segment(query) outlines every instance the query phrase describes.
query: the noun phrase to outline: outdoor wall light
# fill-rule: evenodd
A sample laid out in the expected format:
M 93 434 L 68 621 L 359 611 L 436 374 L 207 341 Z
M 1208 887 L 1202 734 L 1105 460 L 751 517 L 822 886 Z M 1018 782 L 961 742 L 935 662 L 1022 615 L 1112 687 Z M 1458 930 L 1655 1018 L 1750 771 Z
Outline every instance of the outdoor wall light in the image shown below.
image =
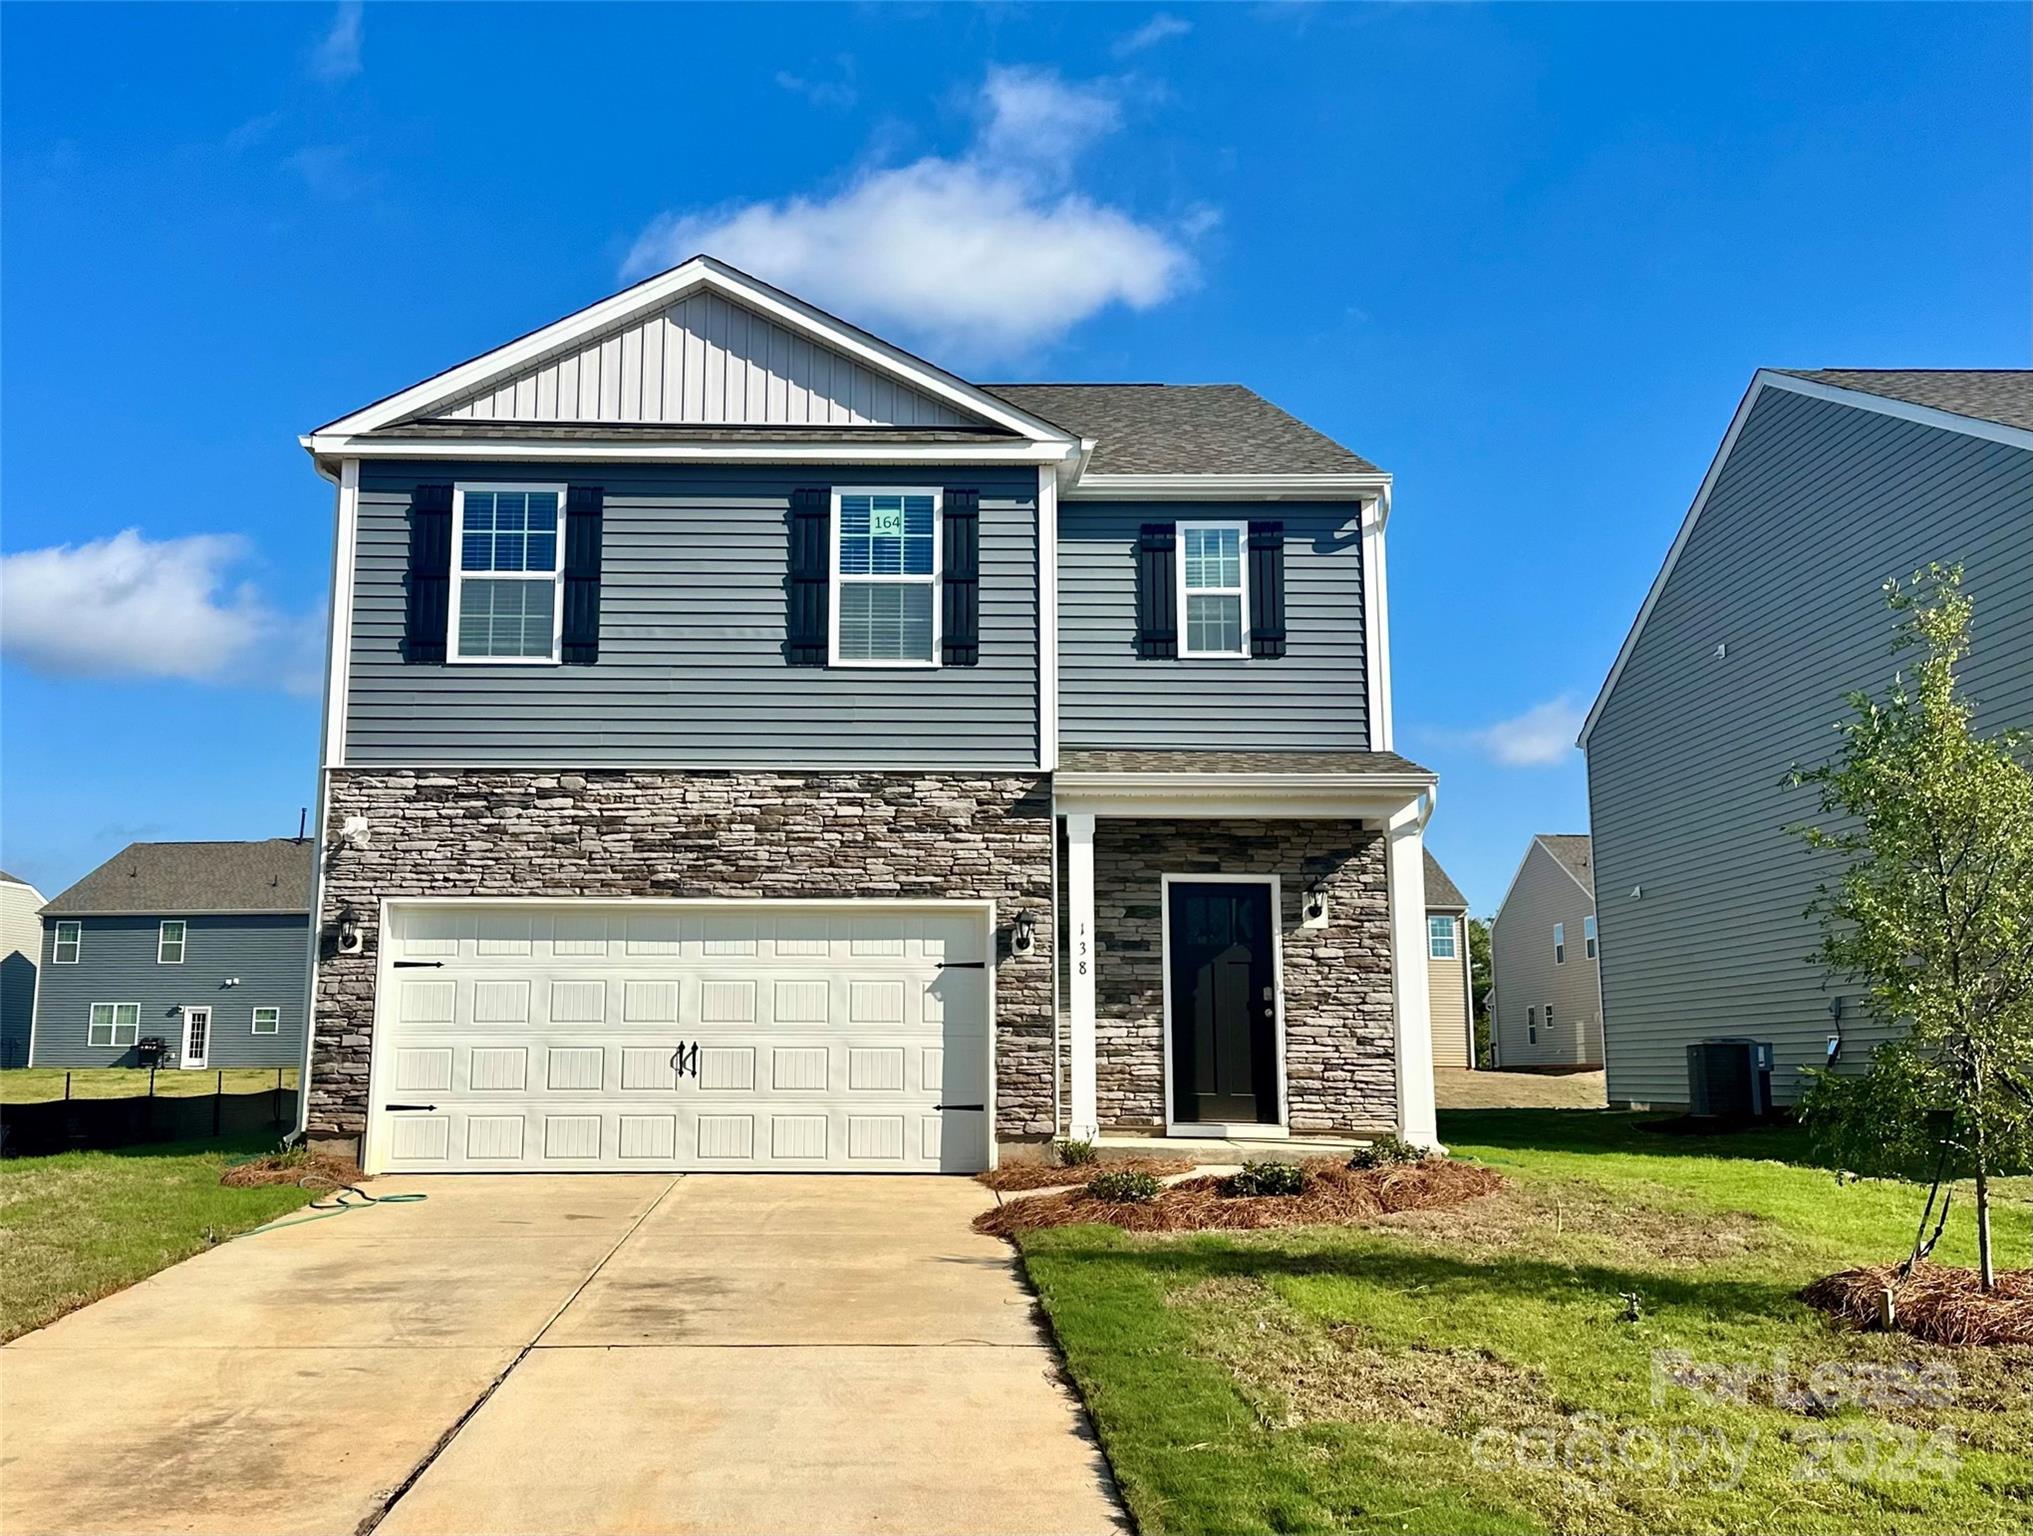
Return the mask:
M 1011 945 L 1012 954 L 1017 957 L 1028 957 L 1035 952 L 1035 918 L 1030 912 L 1021 912 L 1015 917 L 1012 928 Z
M 1329 920 L 1329 905 L 1325 890 L 1318 885 L 1306 890 L 1302 899 L 1302 926 L 1306 928 L 1325 928 Z
M 342 955 L 357 955 L 363 951 L 364 943 L 355 914 L 349 907 L 340 909 L 336 926 L 336 951 Z

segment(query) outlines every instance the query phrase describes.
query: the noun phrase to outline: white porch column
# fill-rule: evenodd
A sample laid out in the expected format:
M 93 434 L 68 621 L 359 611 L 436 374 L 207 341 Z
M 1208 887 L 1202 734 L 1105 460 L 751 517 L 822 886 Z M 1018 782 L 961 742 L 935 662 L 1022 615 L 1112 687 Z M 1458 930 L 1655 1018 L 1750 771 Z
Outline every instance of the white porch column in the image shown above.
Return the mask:
M 1399 1133 L 1407 1142 L 1439 1150 L 1435 1105 L 1427 956 L 1422 829 L 1431 809 L 1431 799 L 1423 795 L 1391 816 L 1388 823 L 1388 886 L 1396 1039 Z
M 1070 989 L 1070 1095 L 1068 1135 L 1075 1140 L 1092 1140 L 1098 1133 L 1096 1074 L 1096 1014 L 1094 916 L 1094 814 L 1070 811 L 1065 818 L 1067 830 L 1068 954 Z

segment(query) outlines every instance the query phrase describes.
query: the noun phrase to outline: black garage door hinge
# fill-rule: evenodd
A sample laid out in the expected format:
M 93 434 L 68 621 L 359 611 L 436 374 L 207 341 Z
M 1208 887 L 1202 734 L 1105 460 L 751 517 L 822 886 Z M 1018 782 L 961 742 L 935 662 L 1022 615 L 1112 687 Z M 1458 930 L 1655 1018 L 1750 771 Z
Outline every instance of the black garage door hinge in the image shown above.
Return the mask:
M 935 1110 L 972 1111 L 985 1112 L 986 1106 L 980 1103 L 966 1104 L 946 1104 L 942 1103 L 933 1106 Z
M 437 1107 L 433 1104 L 396 1104 L 392 1103 L 384 1106 L 385 1110 L 391 1112 L 424 1112 L 435 1111 Z
M 393 968 L 442 968 L 444 962 L 436 960 L 431 961 L 397 960 L 393 962 Z
M 938 969 L 985 969 L 987 963 L 983 961 L 963 962 L 941 962 L 936 965 Z

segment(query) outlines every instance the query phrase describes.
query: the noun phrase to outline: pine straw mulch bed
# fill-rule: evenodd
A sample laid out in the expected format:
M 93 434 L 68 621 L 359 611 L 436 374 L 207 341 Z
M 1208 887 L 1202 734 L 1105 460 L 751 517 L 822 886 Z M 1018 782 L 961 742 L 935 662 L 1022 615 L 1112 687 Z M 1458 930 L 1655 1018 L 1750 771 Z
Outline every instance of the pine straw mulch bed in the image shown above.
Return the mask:
M 1005 1202 L 975 1219 L 975 1231 L 1006 1238 L 1022 1231 L 1083 1223 L 1104 1223 L 1135 1232 L 1246 1230 L 1307 1225 L 1356 1223 L 1394 1212 L 1457 1205 L 1503 1188 L 1502 1176 L 1480 1165 L 1445 1159 L 1356 1171 L 1330 1158 L 1302 1163 L 1309 1177 L 1305 1191 L 1293 1196 L 1240 1196 L 1228 1194 L 1226 1177 L 1205 1176 L 1170 1185 L 1150 1202 L 1115 1204 L 1093 1197 L 1085 1188 Z
M 1993 1292 L 1983 1293 L 1975 1269 L 1922 1263 L 1905 1280 L 1899 1280 L 1897 1265 L 1861 1267 L 1816 1279 L 1798 1294 L 1801 1300 L 1861 1329 L 1878 1329 L 1880 1293 L 1889 1287 L 1894 1293 L 1894 1329 L 1929 1342 L 1953 1346 L 2033 1344 L 2033 1270 L 1999 1271 Z
M 1012 1164 L 977 1174 L 976 1180 L 994 1191 L 1020 1192 L 1039 1189 L 1083 1185 L 1102 1172 L 1143 1172 L 1159 1178 L 1191 1172 L 1197 1165 L 1193 1160 L 1171 1157 L 1129 1157 L 1069 1166 L 1041 1163 Z
M 365 1176 L 360 1168 L 348 1160 L 321 1153 L 293 1151 L 267 1154 L 230 1165 L 222 1174 L 221 1183 L 229 1187 L 243 1188 L 293 1184 L 305 1189 L 321 1193 L 360 1183 Z

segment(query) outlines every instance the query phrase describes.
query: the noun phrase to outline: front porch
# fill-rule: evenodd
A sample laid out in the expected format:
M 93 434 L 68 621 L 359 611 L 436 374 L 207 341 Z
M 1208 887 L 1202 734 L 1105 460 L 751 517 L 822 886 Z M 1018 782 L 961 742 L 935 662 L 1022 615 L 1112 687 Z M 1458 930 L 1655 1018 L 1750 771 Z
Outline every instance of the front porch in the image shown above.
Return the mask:
M 1054 783 L 1055 813 L 1060 826 L 1061 1133 L 1077 1140 L 1204 1149 L 1227 1158 L 1256 1149 L 1335 1150 L 1380 1133 L 1436 1145 L 1424 950 L 1422 831 L 1433 804 L 1435 776 L 1391 753 L 1066 752 Z

